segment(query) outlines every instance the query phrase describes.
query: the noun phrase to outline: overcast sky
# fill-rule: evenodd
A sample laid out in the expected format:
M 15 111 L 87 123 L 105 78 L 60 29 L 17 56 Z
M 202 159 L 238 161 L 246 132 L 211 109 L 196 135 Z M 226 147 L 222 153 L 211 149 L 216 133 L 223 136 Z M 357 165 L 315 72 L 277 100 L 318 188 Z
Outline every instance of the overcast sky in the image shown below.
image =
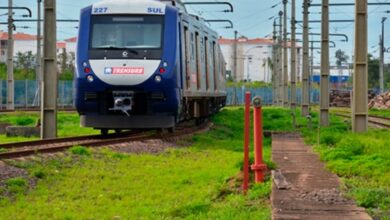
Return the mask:
M 282 8 L 281 0 L 212 0 L 215 1 L 228 1 L 232 3 L 234 7 L 234 13 L 224 13 L 220 11 L 228 8 L 224 6 L 204 6 L 196 5 L 188 6 L 188 11 L 194 14 L 200 15 L 206 19 L 230 19 L 234 24 L 234 29 L 224 29 L 225 24 L 215 23 L 209 24 L 225 38 L 234 38 L 234 30 L 238 30 L 239 33 L 250 38 L 264 37 L 271 34 L 273 21 L 270 17 L 277 15 Z M 381 21 L 382 17 L 389 17 L 390 6 L 369 6 L 369 50 L 375 57 L 379 56 L 378 46 L 379 42 L 379 36 L 381 29 Z M 349 42 L 341 42 L 341 37 L 330 37 L 336 44 L 336 48 L 331 48 L 330 53 L 331 65 L 335 62 L 334 54 L 337 49 L 342 49 L 351 57 L 353 50 L 353 43 L 354 23 L 330 23 L 330 33 L 340 33 L 347 34 L 349 38 Z M 80 9 L 98 1 L 94 0 L 57 0 L 57 19 L 78 19 Z M 57 36 L 58 40 L 63 40 L 77 35 L 76 23 L 58 23 Z M 354 7 L 330 7 L 330 19 L 354 19 Z M 33 10 L 33 18 L 36 18 L 36 0 L 13 0 L 13 6 L 25 6 Z M 16 23 L 17 31 L 35 34 L 37 25 L 34 23 Z M 310 19 L 315 20 L 321 19 L 321 7 L 310 7 Z M 385 46 L 390 48 L 390 17 L 385 24 Z M 302 20 L 302 0 L 296 0 L 296 14 L 297 20 Z M 312 32 L 320 32 L 320 23 L 311 23 Z M 355 0 L 329 0 L 330 3 L 353 3 Z M 7 11 L 1 10 L 0 22 L 6 22 L 7 17 L 3 15 Z M 368 2 L 390 2 L 390 0 L 368 0 Z M 291 4 L 291 0 L 289 0 L 288 9 L 288 17 L 290 17 Z M 390 62 L 390 53 L 385 54 L 387 64 Z M 319 52 L 316 52 L 316 59 L 315 64 L 319 62 Z M 297 32 L 302 32 L 302 27 L 297 24 Z M 0 6 L 6 6 L 6 0 L 0 2 Z M 0 29 L 6 31 L 6 26 L 1 24 Z M 313 3 L 321 3 L 321 0 L 313 0 Z M 16 11 L 16 15 L 21 15 L 23 11 Z M 28 26 L 30 29 L 22 29 L 21 26 Z M 288 27 L 288 32 L 290 32 L 290 27 Z M 314 39 L 319 40 L 319 36 Z M 290 26 L 290 20 L 287 24 Z M 318 48 L 321 45 L 317 44 Z

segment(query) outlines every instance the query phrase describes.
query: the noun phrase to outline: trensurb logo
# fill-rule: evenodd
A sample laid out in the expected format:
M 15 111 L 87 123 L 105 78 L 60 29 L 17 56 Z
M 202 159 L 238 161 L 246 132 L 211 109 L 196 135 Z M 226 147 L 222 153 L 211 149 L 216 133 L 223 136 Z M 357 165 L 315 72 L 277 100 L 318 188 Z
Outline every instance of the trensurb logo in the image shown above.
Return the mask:
M 159 14 L 163 14 L 162 10 L 163 9 L 159 8 L 148 7 L 147 10 L 148 13 Z

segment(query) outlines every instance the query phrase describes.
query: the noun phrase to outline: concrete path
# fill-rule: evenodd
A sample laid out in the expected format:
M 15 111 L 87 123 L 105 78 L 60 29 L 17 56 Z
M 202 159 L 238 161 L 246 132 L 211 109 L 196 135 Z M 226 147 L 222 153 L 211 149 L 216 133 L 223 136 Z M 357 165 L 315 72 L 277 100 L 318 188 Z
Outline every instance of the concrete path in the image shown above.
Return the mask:
M 356 206 L 354 202 L 343 197 L 339 190 L 339 178 L 334 174 L 325 169 L 324 164 L 319 159 L 318 155 L 313 152 L 310 146 L 305 145 L 303 141 L 298 134 L 273 134 L 272 139 L 272 159 L 277 165 L 281 172 L 281 175 L 276 173 L 273 183 L 273 188 L 271 196 L 272 208 L 272 215 L 275 220 L 289 219 L 326 220 L 366 220 L 371 219 L 364 209 Z M 288 187 L 285 186 L 287 180 Z M 283 182 L 283 186 L 279 185 Z

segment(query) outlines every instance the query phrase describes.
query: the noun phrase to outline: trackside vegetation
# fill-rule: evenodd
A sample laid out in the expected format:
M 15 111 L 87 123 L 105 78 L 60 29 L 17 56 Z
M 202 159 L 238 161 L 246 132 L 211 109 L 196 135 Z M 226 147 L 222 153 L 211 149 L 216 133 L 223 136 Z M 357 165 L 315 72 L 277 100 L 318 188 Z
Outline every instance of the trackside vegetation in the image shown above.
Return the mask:
M 101 133 L 97 130 L 94 130 L 90 128 L 84 128 L 80 127 L 79 117 L 77 113 L 71 112 L 58 112 L 58 122 L 57 120 L 58 127 L 58 137 L 65 137 L 85 135 L 97 134 Z M 25 112 L 17 111 L 12 113 L 6 113 L 0 114 L 0 123 L 3 123 L 20 126 L 35 126 L 38 120 L 39 116 L 39 112 Z M 22 137 L 8 137 L 4 134 L 0 134 L 0 143 L 7 143 L 11 142 L 24 141 L 38 139 L 37 137 L 32 137 L 28 138 Z
M 246 197 L 240 192 L 241 178 L 243 126 L 242 122 L 243 108 L 226 108 L 212 119 L 214 123 L 213 129 L 206 133 L 197 135 L 188 140 L 182 141 L 182 147 L 171 148 L 156 154 L 124 154 L 107 149 L 91 150 L 78 145 L 69 150 L 66 156 L 55 159 L 39 159 L 32 161 L 17 162 L 13 165 L 29 170 L 30 177 L 38 180 L 36 186 L 31 189 L 26 185 L 21 184 L 20 188 L 10 197 L 0 199 L 1 212 L 0 219 L 145 219 L 270 219 L 271 213 L 269 199 L 271 184 L 268 177 L 264 184 L 252 185 Z M 270 160 L 270 147 L 271 141 L 268 137 L 265 141 L 265 161 L 270 168 L 274 166 Z
M 182 147 L 171 148 L 156 154 L 130 154 L 120 153 L 107 149 L 94 150 L 76 146 L 68 151 L 67 155 L 56 159 L 38 159 L 31 161 L 18 162 L 14 164 L 27 170 L 31 178 L 37 182 L 33 189 L 29 185 L 30 179 L 20 177 L 9 179 L 0 191 L 11 192 L 11 196 L 0 198 L 0 219 L 132 219 L 136 218 L 153 219 L 269 219 L 271 214 L 269 199 L 271 184 L 268 177 L 265 184 L 251 186 L 248 196 L 242 196 L 239 190 L 241 181 L 240 170 L 242 166 L 243 108 L 235 107 L 228 107 L 212 118 L 214 125 L 212 130 L 206 133 L 197 135 L 181 143 Z M 318 129 L 318 113 L 312 113 L 311 123 L 297 111 L 293 114 L 287 109 L 267 107 L 263 110 L 264 130 L 279 131 L 300 131 L 307 143 L 313 146 L 325 163 L 327 168 L 341 177 L 343 192 L 349 197 L 354 199 L 358 205 L 367 208 L 370 215 L 376 219 L 388 220 L 390 215 L 390 147 L 389 131 L 371 128 L 364 134 L 352 134 L 350 121 L 331 115 L 331 126 Z M 79 132 L 77 115 L 73 113 L 62 113 L 63 120 L 70 125 L 63 125 L 64 135 L 72 129 Z M 265 138 L 264 158 L 268 167 L 272 168 L 276 167 L 270 159 L 271 149 L 271 138 Z M 297 128 L 293 129 L 292 118 L 295 114 Z M 385 115 L 389 113 L 381 110 L 380 114 Z

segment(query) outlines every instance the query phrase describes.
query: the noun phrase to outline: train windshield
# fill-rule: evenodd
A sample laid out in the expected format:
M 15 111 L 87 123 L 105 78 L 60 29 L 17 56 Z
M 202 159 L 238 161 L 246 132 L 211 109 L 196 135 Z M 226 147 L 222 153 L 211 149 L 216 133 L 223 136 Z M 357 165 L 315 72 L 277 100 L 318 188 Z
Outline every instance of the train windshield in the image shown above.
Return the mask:
M 128 49 L 136 51 L 138 49 L 161 49 L 162 42 L 163 16 L 149 15 L 100 15 L 98 16 L 92 16 L 92 27 L 90 45 L 90 49 Z

